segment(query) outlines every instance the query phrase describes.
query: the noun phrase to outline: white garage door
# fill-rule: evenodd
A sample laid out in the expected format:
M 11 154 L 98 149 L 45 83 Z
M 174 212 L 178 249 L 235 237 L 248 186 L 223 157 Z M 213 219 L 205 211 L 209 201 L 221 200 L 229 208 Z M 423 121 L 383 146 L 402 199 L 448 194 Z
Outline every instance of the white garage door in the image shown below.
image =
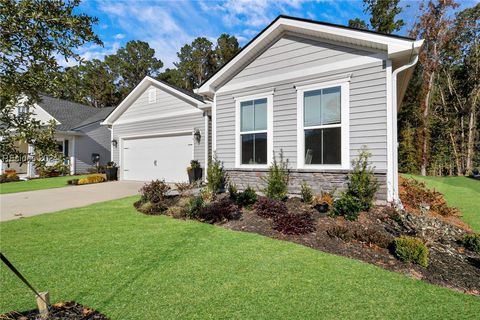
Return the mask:
M 191 133 L 186 135 L 164 136 L 143 138 L 127 139 L 123 140 L 123 162 L 121 166 L 124 180 L 150 181 L 156 179 L 165 179 L 166 182 L 181 182 L 188 181 L 188 176 L 186 169 L 192 159 L 193 149 L 193 139 Z

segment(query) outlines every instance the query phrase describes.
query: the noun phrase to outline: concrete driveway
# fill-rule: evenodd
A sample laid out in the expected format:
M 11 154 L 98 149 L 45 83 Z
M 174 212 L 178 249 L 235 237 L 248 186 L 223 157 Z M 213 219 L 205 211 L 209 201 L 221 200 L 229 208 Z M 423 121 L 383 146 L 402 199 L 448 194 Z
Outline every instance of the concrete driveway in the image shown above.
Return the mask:
M 135 181 L 119 181 L 77 186 L 70 186 L 66 187 L 42 190 L 15 193 L 0 195 L 0 221 L 6 221 L 40 214 L 89 205 L 94 203 L 101 202 L 138 194 L 138 191 L 144 183 Z

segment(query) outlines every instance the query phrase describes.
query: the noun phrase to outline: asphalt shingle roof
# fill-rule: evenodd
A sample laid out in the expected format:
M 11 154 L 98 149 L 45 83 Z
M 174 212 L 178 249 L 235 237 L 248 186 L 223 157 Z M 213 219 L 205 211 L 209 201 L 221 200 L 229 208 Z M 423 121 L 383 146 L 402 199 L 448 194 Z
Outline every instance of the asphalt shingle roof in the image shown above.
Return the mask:
M 113 107 L 103 108 L 95 108 L 78 103 L 43 95 L 42 100 L 38 102 L 38 105 L 61 123 L 57 126 L 57 130 L 62 131 L 69 131 L 81 126 L 95 122 L 104 120 L 109 113 L 113 110 Z

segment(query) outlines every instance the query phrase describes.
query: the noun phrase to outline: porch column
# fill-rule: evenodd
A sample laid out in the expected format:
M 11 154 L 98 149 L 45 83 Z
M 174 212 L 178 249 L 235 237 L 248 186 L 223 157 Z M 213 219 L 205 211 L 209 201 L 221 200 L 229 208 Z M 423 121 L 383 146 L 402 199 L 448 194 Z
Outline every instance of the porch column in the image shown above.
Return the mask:
M 33 145 L 29 144 L 28 143 L 27 154 L 27 176 L 28 178 L 32 178 L 35 177 L 36 173 L 35 174 L 34 159 L 34 154 L 35 150 Z
M 70 150 L 69 149 L 70 157 L 70 175 L 74 175 L 76 172 L 76 164 L 75 149 L 75 145 L 76 137 L 74 136 L 70 139 L 71 143 Z

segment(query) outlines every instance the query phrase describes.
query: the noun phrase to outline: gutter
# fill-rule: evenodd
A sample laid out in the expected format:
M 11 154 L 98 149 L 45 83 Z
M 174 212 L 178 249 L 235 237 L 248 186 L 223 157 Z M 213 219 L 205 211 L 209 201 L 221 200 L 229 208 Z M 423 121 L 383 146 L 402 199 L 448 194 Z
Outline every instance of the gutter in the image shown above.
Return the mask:
M 399 196 L 398 157 L 398 132 L 397 113 L 398 109 L 397 96 L 397 78 L 399 73 L 408 69 L 416 65 L 418 61 L 418 53 L 415 53 L 415 48 L 420 48 L 423 43 L 422 39 L 419 44 L 419 41 L 412 43 L 412 47 L 411 56 L 410 62 L 396 69 L 392 73 L 392 113 L 392 141 L 391 141 L 393 148 L 392 152 L 393 160 L 393 202 L 396 204 L 401 204 Z M 420 44 L 418 47 L 416 45 Z

